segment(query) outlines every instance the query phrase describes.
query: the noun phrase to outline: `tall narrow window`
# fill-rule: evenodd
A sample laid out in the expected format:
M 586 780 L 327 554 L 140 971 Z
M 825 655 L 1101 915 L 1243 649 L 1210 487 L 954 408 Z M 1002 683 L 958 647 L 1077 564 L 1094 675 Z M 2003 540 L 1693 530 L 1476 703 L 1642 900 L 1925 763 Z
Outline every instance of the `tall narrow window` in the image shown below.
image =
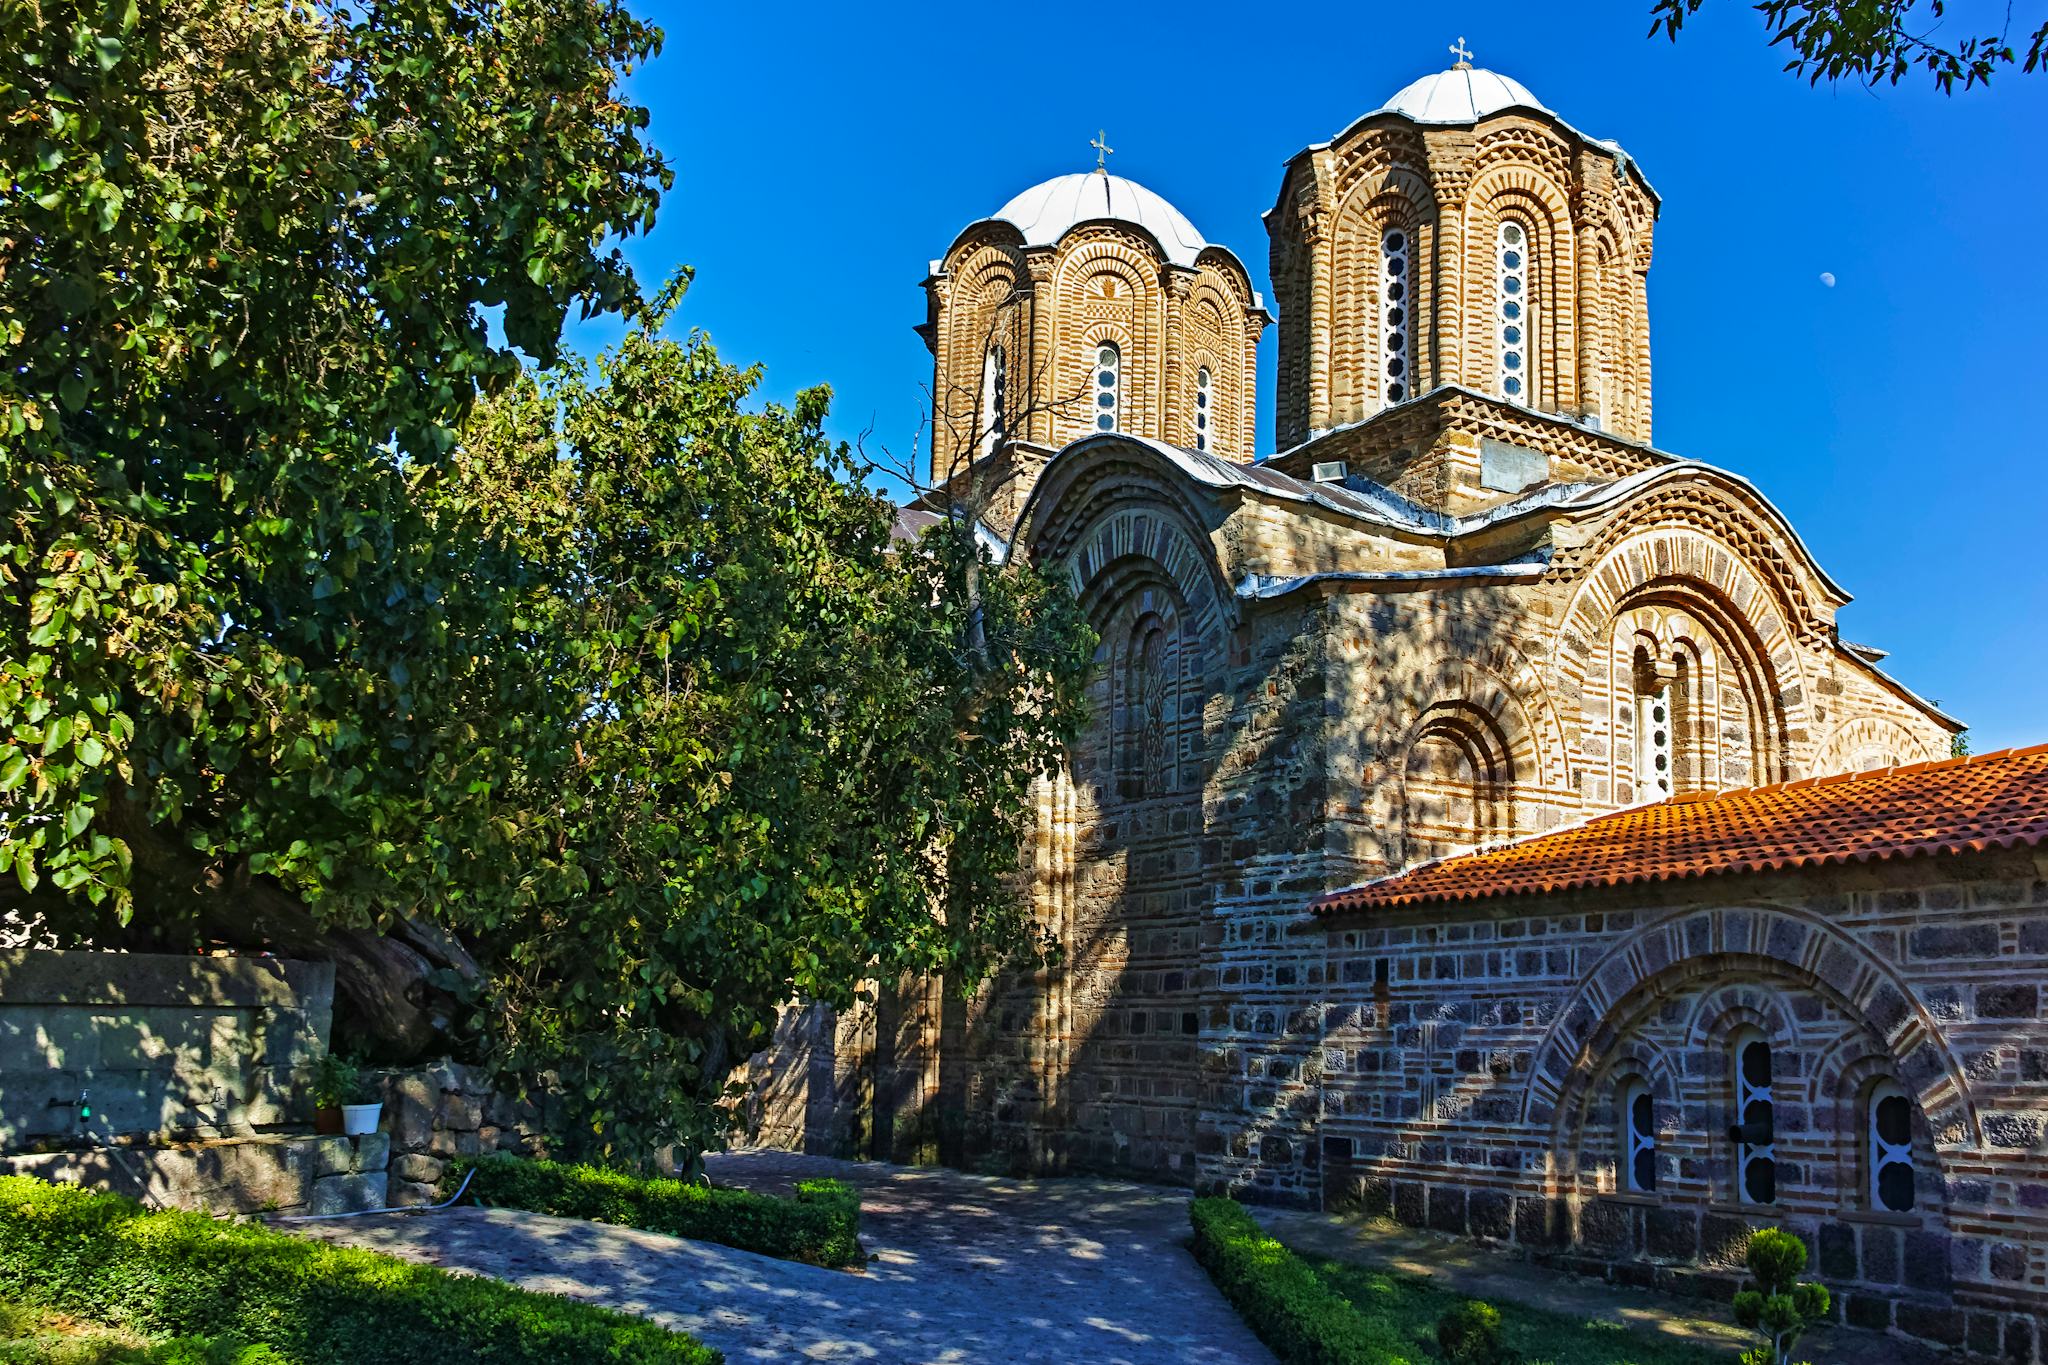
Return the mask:
M 1674 732 L 1673 689 L 1670 683 L 1664 683 L 1653 691 L 1637 696 L 1637 800 L 1642 801 L 1660 800 L 1673 795 Z
M 1900 1085 L 1890 1080 L 1878 1084 L 1870 1095 L 1867 1125 L 1871 1207 L 1894 1212 L 1908 1212 L 1914 1208 L 1916 1181 L 1911 1139 L 1911 1105 Z
M 983 446 L 985 450 L 993 448 L 1001 439 L 1006 427 L 1007 387 L 1006 353 L 1002 345 L 992 345 L 985 356 L 982 413 Z
M 1742 1201 L 1754 1204 L 1775 1203 L 1774 1114 L 1772 1096 L 1772 1048 L 1762 1036 L 1752 1031 L 1739 1036 L 1735 1048 L 1735 1121 L 1729 1132 L 1734 1147 L 1737 1190 Z
M 1497 266 L 1500 391 L 1505 398 L 1527 402 L 1531 387 L 1527 325 L 1527 232 L 1518 222 L 1502 221 L 1498 234 Z
M 1103 431 L 1115 431 L 1119 429 L 1120 382 L 1120 351 L 1114 343 L 1106 343 L 1101 346 L 1096 357 L 1095 384 L 1096 427 Z
M 1411 335 L 1409 241 L 1404 230 L 1390 227 L 1382 235 L 1383 278 L 1381 283 L 1380 332 L 1382 383 L 1382 407 L 1404 401 L 1410 394 Z
M 1211 448 L 1211 437 L 1213 413 L 1212 402 L 1212 372 L 1205 366 L 1198 370 L 1196 382 L 1195 407 L 1195 438 L 1197 451 L 1208 452 Z
M 1653 1100 L 1647 1083 L 1633 1079 L 1624 1088 L 1622 1094 L 1622 1163 L 1624 1188 L 1637 1192 L 1653 1192 L 1657 1186 L 1656 1133 Z

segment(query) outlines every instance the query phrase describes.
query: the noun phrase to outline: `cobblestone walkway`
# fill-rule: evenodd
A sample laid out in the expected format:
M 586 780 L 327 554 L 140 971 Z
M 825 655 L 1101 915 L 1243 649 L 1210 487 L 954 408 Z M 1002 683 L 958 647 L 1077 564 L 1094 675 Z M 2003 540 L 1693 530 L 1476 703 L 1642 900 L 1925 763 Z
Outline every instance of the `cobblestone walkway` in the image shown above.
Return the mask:
M 864 1274 L 823 1270 L 698 1242 L 508 1210 L 456 1209 L 429 1215 L 391 1215 L 296 1225 L 298 1231 L 644 1314 L 723 1349 L 732 1365 L 788 1361 L 863 1362 L 879 1365 L 968 1365 L 972 1362 L 1088 1362 L 1092 1365 L 1270 1365 L 1272 1358 L 1222 1301 L 1185 1248 L 1187 1195 L 1168 1189 L 1086 1179 L 1017 1180 L 763 1152 L 739 1152 L 710 1159 L 713 1180 L 762 1188 L 785 1187 L 798 1178 L 831 1174 L 862 1189 L 864 1246 L 872 1258 Z

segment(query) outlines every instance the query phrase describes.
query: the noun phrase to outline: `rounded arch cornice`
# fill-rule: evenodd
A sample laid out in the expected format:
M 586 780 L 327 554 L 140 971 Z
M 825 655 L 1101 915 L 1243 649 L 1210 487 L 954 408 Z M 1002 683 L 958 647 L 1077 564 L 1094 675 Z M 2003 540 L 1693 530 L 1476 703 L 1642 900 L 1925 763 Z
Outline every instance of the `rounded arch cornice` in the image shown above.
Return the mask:
M 1206 510 L 1183 475 L 1153 448 L 1114 436 L 1100 436 L 1076 442 L 1046 465 L 1020 513 L 1011 553 L 1045 569 L 1064 569 L 1081 600 L 1105 567 L 1135 553 L 1149 557 L 1167 569 L 1184 597 L 1192 603 L 1198 595 L 1212 602 L 1227 621 L 1236 624 L 1236 605 L 1204 528 Z
M 1475 172 L 1466 200 L 1468 218 L 1476 216 L 1482 221 L 1500 217 L 1504 206 L 1519 205 L 1527 212 L 1534 212 L 1549 226 L 1568 231 L 1570 222 L 1569 200 L 1563 184 L 1538 167 L 1511 162 L 1501 162 Z
M 1499 736 L 1512 784 L 1560 790 L 1568 784 L 1565 727 L 1539 672 L 1519 650 L 1505 640 L 1491 639 L 1478 649 L 1477 656 L 1441 657 L 1410 677 L 1402 686 L 1424 700 L 1393 737 L 1397 752 L 1403 756 L 1426 729 L 1433 712 L 1448 704 L 1468 708 Z
M 1946 757 L 1933 749 L 1909 727 L 1888 717 L 1861 715 L 1836 723 L 1826 734 L 1816 748 L 1813 769 L 1815 776 L 1858 770 L 1858 760 L 1879 755 L 1888 756 L 1889 762 L 1869 766 L 1898 766 Z
M 1744 992 L 1768 1001 L 1771 991 L 1751 989 L 1772 981 L 1789 981 L 1824 997 L 1874 1040 L 1944 1146 L 1980 1143 L 1981 1126 L 1963 1068 L 1928 1008 L 1894 965 L 1813 911 L 1770 903 L 1673 911 L 1644 920 L 1591 965 L 1558 1009 L 1537 1047 L 1523 1106 L 1523 1121 L 1550 1127 L 1557 1142 L 1569 1143 L 1569 1127 L 1585 1109 L 1586 1092 L 1609 1068 L 1609 1057 L 1630 1038 L 1637 1024 L 1684 991 L 1698 991 L 1686 1015 L 1689 1050 L 1719 1046 L 1722 1031 L 1756 1011 Z

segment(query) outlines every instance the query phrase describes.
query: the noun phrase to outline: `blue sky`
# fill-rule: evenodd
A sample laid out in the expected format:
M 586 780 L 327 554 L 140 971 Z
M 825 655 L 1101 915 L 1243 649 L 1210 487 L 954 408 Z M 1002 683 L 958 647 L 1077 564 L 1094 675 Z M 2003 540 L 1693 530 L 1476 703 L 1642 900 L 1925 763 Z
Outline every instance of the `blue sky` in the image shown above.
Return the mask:
M 1648 3 L 915 6 L 641 4 L 669 32 L 665 54 L 632 81 L 678 178 L 653 234 L 628 246 L 643 276 L 656 280 L 683 262 L 699 271 L 679 322 L 706 330 L 729 359 L 766 365 L 765 396 L 831 383 L 834 435 L 907 452 L 915 436 L 931 359 L 910 328 L 924 317 L 920 279 L 960 228 L 1039 179 L 1093 165 L 1090 137 L 1106 128 L 1116 170 L 1164 194 L 1211 240 L 1233 247 L 1265 288 L 1267 252 L 1262 222 L 1288 155 L 1328 136 L 1417 76 L 1449 64 L 1446 46 L 1462 33 L 1480 64 L 1517 78 L 1581 130 L 1623 142 L 1664 198 L 1650 279 L 1656 445 L 1749 476 L 1784 510 L 1827 570 L 1856 598 L 1840 615 L 1844 637 L 1893 650 L 1887 669 L 1971 724 L 1977 750 L 2048 740 L 2048 493 L 2040 419 L 2048 381 L 2048 77 L 2009 74 L 1989 89 L 1945 98 L 1916 78 L 1903 87 L 1814 89 L 1788 73 L 1742 0 L 1711 0 L 1677 44 L 1648 36 Z M 1273 333 L 1260 353 L 1260 450 L 1271 450 Z M 1982 18 L 1957 4 L 1953 25 Z

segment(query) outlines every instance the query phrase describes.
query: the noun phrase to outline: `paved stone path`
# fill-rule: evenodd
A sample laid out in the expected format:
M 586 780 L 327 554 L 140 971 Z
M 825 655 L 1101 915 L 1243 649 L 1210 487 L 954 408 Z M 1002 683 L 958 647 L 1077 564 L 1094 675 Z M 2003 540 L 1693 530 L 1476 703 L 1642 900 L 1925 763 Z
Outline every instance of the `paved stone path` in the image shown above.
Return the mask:
M 772 1189 L 815 1174 L 844 1178 L 863 1192 L 863 1244 L 872 1260 L 863 1274 L 825 1270 L 641 1231 L 506 1210 L 465 1208 L 424 1215 L 387 1215 L 294 1225 L 294 1230 L 643 1314 L 719 1347 L 734 1365 L 788 1361 L 861 1362 L 877 1365 L 970 1365 L 975 1362 L 1087 1362 L 1098 1365 L 1271 1365 L 1273 1358 L 1224 1303 L 1186 1249 L 1186 1192 L 1091 1179 L 1018 1180 L 763 1152 L 739 1152 L 709 1159 L 716 1181 Z

